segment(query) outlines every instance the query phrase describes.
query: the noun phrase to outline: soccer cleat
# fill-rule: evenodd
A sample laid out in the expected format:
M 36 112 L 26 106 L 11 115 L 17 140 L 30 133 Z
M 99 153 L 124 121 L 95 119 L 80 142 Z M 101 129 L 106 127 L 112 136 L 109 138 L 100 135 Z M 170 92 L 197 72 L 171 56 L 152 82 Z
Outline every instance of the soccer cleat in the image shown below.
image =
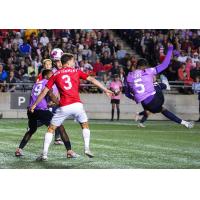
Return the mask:
M 36 158 L 36 161 L 47 161 L 48 159 L 49 158 L 45 155 L 41 154 L 40 156 Z
M 76 154 L 74 151 L 70 150 L 68 150 L 67 153 L 67 158 L 76 158 L 80 156 L 81 155 Z
M 138 111 L 135 115 L 135 121 L 137 122 L 139 120 L 140 116 L 139 117 L 139 113 Z
M 55 140 L 54 144 L 57 145 L 63 145 L 64 144 L 62 140 L 58 139 L 60 140 Z
M 165 89 L 167 90 L 171 90 L 171 88 L 168 81 L 167 77 L 163 75 L 160 75 L 161 82 L 165 84 L 167 88 Z
M 15 153 L 15 156 L 18 157 L 24 156 L 23 151 L 22 149 L 18 148 L 17 149 Z
M 93 158 L 94 156 L 91 152 L 90 150 L 85 150 L 85 155 L 89 157 L 89 158 Z
M 183 125 L 185 125 L 185 127 L 190 129 L 194 127 L 194 122 L 187 122 Z
M 142 123 L 138 123 L 137 127 L 138 126 L 140 128 L 145 128 L 146 126 Z

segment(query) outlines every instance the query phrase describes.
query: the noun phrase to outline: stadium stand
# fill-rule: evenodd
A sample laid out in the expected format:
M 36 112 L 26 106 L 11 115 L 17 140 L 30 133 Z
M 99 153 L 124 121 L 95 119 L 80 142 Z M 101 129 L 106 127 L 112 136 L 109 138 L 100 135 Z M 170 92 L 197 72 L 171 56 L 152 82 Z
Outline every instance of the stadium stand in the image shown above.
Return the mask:
M 167 48 L 167 43 L 170 42 L 174 45 L 175 48 L 173 54 L 173 58 L 168 69 L 163 73 L 168 79 L 172 83 L 179 86 L 183 85 L 185 87 L 179 89 L 179 91 L 190 94 L 191 92 L 191 87 L 192 83 L 196 81 L 196 79 L 200 74 L 200 30 L 179 30 L 181 29 L 173 30 L 166 30 L 168 29 L 161 30 L 157 30 L 153 29 L 149 30 L 126 30 L 119 29 L 121 30 L 115 30 L 116 34 L 122 39 L 126 41 L 140 56 L 146 58 L 151 66 L 155 66 L 163 61 Z
M 159 64 L 164 59 L 168 41 L 172 42 L 175 48 L 170 66 L 164 73 L 175 89 L 177 87 L 179 92 L 188 93 L 192 93 L 191 86 L 192 84 L 200 74 L 200 30 L 111 30 L 84 30 L 54 29 L 50 30 L 42 29 L 0 29 L 0 92 L 26 91 L 31 89 L 32 84 L 41 70 L 43 59 L 50 58 L 50 53 L 53 48 L 60 48 L 65 52 L 69 52 L 75 54 L 77 60 L 76 67 L 96 77 L 106 85 L 108 85 L 111 79 L 114 74 L 119 74 L 122 81 L 129 70 L 135 69 L 138 57 L 142 57 L 146 58 L 151 66 Z M 95 93 L 100 91 L 84 82 L 82 82 L 81 91 Z

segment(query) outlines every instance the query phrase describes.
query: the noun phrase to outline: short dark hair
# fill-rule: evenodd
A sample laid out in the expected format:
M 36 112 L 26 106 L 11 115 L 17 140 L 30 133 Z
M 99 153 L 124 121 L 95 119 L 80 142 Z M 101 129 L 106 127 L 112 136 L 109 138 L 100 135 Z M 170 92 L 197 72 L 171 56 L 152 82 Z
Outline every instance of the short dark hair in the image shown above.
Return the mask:
M 64 53 L 61 58 L 61 61 L 62 65 L 66 64 L 67 62 L 73 58 L 74 58 L 74 55 L 69 53 Z
M 52 72 L 50 69 L 46 69 L 42 71 L 42 77 L 44 80 L 45 76 L 46 76 L 51 72 Z
M 147 66 L 148 64 L 147 60 L 143 58 L 142 58 L 138 60 L 137 63 L 137 68 L 139 68 L 143 66 Z

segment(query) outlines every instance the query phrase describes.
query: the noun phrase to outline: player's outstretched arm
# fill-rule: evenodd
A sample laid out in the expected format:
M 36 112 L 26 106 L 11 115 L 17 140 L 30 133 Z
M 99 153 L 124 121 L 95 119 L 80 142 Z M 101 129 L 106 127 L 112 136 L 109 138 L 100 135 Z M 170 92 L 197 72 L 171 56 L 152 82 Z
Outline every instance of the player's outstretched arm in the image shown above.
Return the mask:
M 168 45 L 168 50 L 167 55 L 166 55 L 164 60 L 160 65 L 156 66 L 156 68 L 157 74 L 158 74 L 165 70 L 168 66 L 169 65 L 173 50 L 173 45 L 171 44 Z
M 110 97 L 114 95 L 114 93 L 110 90 L 108 89 L 104 86 L 97 80 L 94 78 L 90 76 L 88 76 L 87 79 L 89 81 L 99 88 L 104 91 L 106 95 Z
M 46 86 L 39 95 L 37 99 L 33 105 L 31 106 L 30 111 L 33 112 L 34 112 L 35 107 L 41 102 L 41 100 L 45 97 L 49 90 Z

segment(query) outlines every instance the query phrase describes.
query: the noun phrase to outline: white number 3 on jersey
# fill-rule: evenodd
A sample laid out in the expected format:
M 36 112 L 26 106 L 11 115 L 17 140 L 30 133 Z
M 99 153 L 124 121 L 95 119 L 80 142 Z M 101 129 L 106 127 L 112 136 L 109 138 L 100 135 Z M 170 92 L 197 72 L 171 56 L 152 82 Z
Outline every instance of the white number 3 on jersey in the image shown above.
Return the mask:
M 66 81 L 64 82 L 68 85 L 63 87 L 67 90 L 70 90 L 72 88 L 72 84 L 71 81 L 70 76 L 66 75 L 64 75 L 63 74 L 62 79 Z

